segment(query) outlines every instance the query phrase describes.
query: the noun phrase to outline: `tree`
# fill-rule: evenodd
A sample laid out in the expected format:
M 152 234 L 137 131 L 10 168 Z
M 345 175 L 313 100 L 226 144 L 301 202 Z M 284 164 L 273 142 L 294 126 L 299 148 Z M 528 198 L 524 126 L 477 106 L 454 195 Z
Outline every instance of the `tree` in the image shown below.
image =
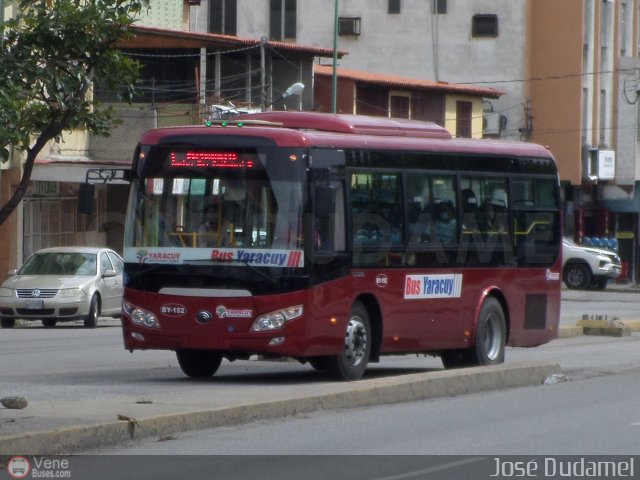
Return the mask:
M 0 208 L 0 225 L 5 221 L 21 201 L 26 191 L 37 155 L 50 140 L 59 138 L 63 131 L 73 129 L 85 129 L 94 134 L 108 136 L 110 127 L 116 123 L 112 108 L 92 99 L 89 93 L 95 79 L 106 88 L 118 91 L 124 101 L 131 102 L 139 80 L 139 65 L 117 48 L 118 42 L 131 36 L 129 27 L 137 16 L 148 4 L 148 0 L 18 0 L 18 6 L 21 13 L 4 23 L 0 52 L 0 63 L 2 70 L 0 77 L 0 159 L 6 162 L 12 149 L 26 153 L 22 176 L 19 186 L 7 203 Z

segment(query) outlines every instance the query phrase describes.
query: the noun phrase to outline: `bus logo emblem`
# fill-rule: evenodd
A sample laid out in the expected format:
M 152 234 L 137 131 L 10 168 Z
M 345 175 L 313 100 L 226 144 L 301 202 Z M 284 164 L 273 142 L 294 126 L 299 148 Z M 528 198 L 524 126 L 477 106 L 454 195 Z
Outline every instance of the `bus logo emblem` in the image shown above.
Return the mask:
M 388 284 L 388 279 L 387 275 L 384 274 L 380 274 L 376 276 L 376 285 L 379 287 L 383 288 L 387 286 Z
M 211 321 L 212 319 L 212 315 L 209 311 L 203 310 L 202 310 L 197 313 L 195 318 L 198 323 L 205 324 Z
M 216 314 L 220 319 L 229 318 L 253 318 L 253 313 L 252 309 L 234 309 L 228 308 L 223 305 L 219 305 L 216 309 Z

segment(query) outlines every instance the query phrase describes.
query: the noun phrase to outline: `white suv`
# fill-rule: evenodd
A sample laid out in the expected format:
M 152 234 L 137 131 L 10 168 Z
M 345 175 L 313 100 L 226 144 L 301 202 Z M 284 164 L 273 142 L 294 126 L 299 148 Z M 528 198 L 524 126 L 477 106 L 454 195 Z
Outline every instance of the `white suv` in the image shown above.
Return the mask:
M 563 279 L 567 287 L 571 289 L 593 289 L 602 290 L 606 288 L 609 279 L 614 279 L 619 276 L 622 270 L 620 259 L 616 253 L 608 250 L 598 248 L 579 246 L 569 239 L 565 237 L 563 240 Z

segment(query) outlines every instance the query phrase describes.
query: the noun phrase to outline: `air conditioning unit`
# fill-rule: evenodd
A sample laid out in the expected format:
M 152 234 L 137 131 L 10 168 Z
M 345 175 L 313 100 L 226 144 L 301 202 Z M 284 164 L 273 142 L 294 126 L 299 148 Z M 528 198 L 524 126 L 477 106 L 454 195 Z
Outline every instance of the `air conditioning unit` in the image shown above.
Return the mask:
M 361 17 L 338 17 L 338 34 L 342 36 L 349 35 L 360 35 L 361 31 Z
M 488 113 L 483 116 L 483 135 L 499 135 L 506 127 L 507 122 L 507 118 L 503 115 L 496 113 Z

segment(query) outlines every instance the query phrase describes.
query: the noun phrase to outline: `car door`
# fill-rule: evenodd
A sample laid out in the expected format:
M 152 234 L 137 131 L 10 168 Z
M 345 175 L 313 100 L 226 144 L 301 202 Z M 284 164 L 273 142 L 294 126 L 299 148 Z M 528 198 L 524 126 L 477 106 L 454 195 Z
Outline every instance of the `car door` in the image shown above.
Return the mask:
M 120 311 L 121 307 L 122 293 L 122 273 L 118 274 L 117 268 L 113 264 L 107 252 L 100 252 L 100 274 L 102 278 L 101 284 L 102 304 L 102 314 L 107 315 L 113 315 Z M 107 271 L 112 271 L 116 272 L 116 276 L 104 276 Z

